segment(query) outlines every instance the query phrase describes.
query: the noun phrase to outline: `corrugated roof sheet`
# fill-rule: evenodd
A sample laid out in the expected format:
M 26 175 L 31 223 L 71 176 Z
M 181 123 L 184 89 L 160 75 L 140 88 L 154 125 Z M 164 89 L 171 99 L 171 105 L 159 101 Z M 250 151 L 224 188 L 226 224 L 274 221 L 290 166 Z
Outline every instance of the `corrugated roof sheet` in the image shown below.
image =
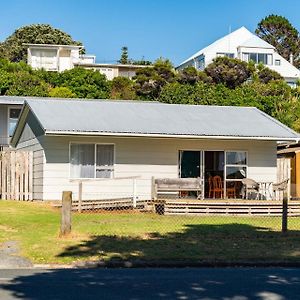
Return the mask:
M 73 100 L 46 98 L 26 98 L 27 104 L 39 121 L 46 133 L 61 132 L 73 134 L 82 132 L 87 133 L 100 133 L 127 134 L 132 135 L 136 134 L 157 135 L 202 136 L 247 137 L 253 138 L 290 139 L 298 139 L 299 137 L 297 133 L 259 110 L 251 107 L 235 107 L 169 104 L 154 102 L 132 101 L 96 100 Z

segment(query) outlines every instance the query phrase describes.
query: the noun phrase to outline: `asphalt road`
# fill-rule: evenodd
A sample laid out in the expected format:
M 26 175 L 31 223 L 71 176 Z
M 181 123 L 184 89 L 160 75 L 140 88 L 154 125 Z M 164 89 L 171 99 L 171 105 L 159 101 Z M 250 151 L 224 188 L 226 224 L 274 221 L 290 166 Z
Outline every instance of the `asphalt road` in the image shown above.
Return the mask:
M 20 299 L 45 300 L 53 299 L 57 300 L 78 299 L 130 299 L 134 300 L 143 299 L 205 299 L 244 300 L 248 299 L 277 300 L 288 299 L 295 300 L 300 299 L 300 269 L 282 268 L 215 268 L 157 269 L 146 268 L 148 269 L 93 269 L 37 270 L 30 269 L 8 270 L 0 270 L 0 300 Z

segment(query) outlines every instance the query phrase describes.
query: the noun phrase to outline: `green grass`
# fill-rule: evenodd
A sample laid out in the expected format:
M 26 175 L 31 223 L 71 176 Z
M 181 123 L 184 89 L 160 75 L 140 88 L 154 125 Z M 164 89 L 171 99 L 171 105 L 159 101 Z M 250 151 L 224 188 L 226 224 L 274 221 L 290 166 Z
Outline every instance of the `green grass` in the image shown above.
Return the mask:
M 280 232 L 281 219 L 277 217 L 260 217 L 190 216 L 163 216 L 149 213 L 115 212 L 83 214 L 73 213 L 73 228 L 71 236 L 64 238 L 59 237 L 60 212 L 43 204 L 24 202 L 0 201 L 0 242 L 11 240 L 19 241 L 21 248 L 21 253 L 36 263 L 70 263 L 76 261 L 102 259 L 108 261 L 128 260 L 160 262 L 229 262 L 300 262 L 300 218 L 289 218 L 289 232 L 285 235 Z

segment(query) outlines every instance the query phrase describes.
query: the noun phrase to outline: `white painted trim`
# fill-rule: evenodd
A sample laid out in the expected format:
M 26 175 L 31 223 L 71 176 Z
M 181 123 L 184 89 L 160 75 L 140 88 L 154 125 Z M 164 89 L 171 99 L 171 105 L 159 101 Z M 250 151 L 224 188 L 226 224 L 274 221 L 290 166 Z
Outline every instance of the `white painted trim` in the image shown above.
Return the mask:
M 188 135 L 156 134 L 148 133 L 150 134 L 132 133 L 123 133 L 101 132 L 86 132 L 64 131 L 59 131 L 45 130 L 45 135 L 58 136 L 63 136 L 67 135 L 72 136 L 72 135 L 83 136 L 102 136 L 125 137 L 145 137 L 168 138 L 172 138 L 195 139 L 210 139 L 233 140 L 251 140 L 274 141 L 279 141 L 277 142 L 286 141 L 293 141 L 297 143 L 300 141 L 300 135 L 299 138 L 269 137 L 259 137 L 247 136 L 243 137 L 239 136 L 212 136 L 204 135 L 200 136 L 196 135 Z
M 114 143 L 102 143 L 86 142 L 70 141 L 69 144 L 69 163 L 68 161 L 69 169 L 69 180 L 72 181 L 76 181 L 95 180 L 104 180 L 115 179 L 115 174 L 116 154 L 116 144 Z M 94 145 L 94 178 L 72 178 L 71 175 L 71 162 L 70 164 L 71 158 L 71 145 L 73 144 L 90 144 Z M 111 178 L 96 178 L 96 149 L 97 145 L 111 145 L 114 147 L 113 152 L 114 152 L 113 157 L 113 169 L 112 173 Z

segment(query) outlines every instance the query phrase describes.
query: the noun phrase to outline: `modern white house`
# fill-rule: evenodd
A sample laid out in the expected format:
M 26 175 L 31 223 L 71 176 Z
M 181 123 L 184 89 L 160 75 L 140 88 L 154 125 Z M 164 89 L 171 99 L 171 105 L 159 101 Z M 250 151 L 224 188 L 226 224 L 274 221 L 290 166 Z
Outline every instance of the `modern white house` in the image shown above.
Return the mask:
M 194 66 L 197 70 L 202 70 L 214 60 L 217 56 L 226 56 L 232 58 L 236 58 L 248 62 L 251 60 L 258 64 L 261 63 L 281 74 L 284 78 L 291 86 L 295 86 L 296 82 L 300 77 L 300 70 L 293 66 L 292 64 L 277 53 L 275 47 L 266 42 L 254 34 L 244 27 L 242 27 L 217 40 L 182 62 L 176 69 L 181 70 L 188 66 Z
M 16 125 L 24 102 L 24 98 L 18 97 L 0 96 L 0 151 L 9 147 L 10 143 L 10 139 L 12 135 Z
M 41 44 L 24 44 L 27 48 L 28 54 L 27 61 L 30 66 L 34 69 L 44 69 L 47 71 L 56 71 L 60 72 L 74 68 L 75 64 L 79 63 L 82 65 L 86 64 L 91 64 L 95 63 L 96 56 L 92 55 L 81 55 L 80 51 L 84 46 L 70 45 L 63 45 Z
M 100 73 L 105 75 L 108 80 L 112 80 L 114 78 L 119 76 L 123 77 L 130 78 L 130 79 L 136 75 L 136 71 L 138 70 L 150 66 L 142 65 L 121 64 L 109 64 L 91 63 L 87 63 L 81 64 L 83 63 L 78 63 L 74 65 L 76 66 L 80 66 L 85 68 L 86 69 L 98 70 Z
M 232 107 L 168 104 L 142 101 L 129 101 L 26 98 L 24 106 L 10 144 L 19 151 L 33 151 L 33 200 L 59 200 L 63 191 L 68 190 L 74 192 L 74 199 L 78 199 L 78 181 L 84 181 L 83 194 L 84 199 L 119 199 L 134 194 L 137 199 L 151 200 L 152 178 L 174 178 L 199 177 L 204 185 L 204 196 L 209 199 L 209 177 L 214 176 L 221 178 L 226 196 L 226 189 L 234 187 L 239 198 L 241 180 L 246 177 L 262 182 L 276 182 L 276 153 L 278 141 L 299 141 L 299 134 L 254 107 Z
M 75 67 L 81 67 L 88 69 L 96 70 L 103 74 L 110 80 L 118 76 L 130 78 L 136 75 L 136 70 L 147 67 L 143 65 L 117 64 L 105 64 L 96 63 L 96 55 L 81 55 L 80 51 L 84 46 L 70 45 L 61 45 L 39 44 L 24 44 L 27 48 L 28 53 L 27 62 L 33 69 L 44 69 L 47 71 L 54 71 L 61 72 L 65 70 L 69 70 Z

